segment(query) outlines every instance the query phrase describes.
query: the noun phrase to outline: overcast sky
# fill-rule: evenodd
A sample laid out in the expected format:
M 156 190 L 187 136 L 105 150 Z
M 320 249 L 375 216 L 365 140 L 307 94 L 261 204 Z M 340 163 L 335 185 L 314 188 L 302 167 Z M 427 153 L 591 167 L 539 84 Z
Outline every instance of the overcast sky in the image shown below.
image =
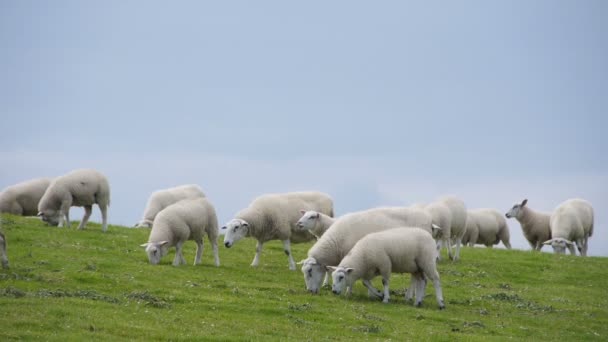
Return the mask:
M 456 194 L 471 208 L 490 207 L 506 212 L 514 203 L 528 197 L 530 208 L 549 211 L 568 198 L 581 197 L 592 201 L 596 215 L 595 233 L 590 241 L 589 254 L 608 256 L 607 208 L 608 202 L 608 24 L 608 1 L 310 1 L 297 3 L 289 1 L 0 1 L 0 189 L 31 178 L 60 175 L 76 168 L 97 168 L 108 176 L 113 190 L 109 217 L 112 224 L 131 225 L 138 221 L 151 191 L 187 183 L 199 183 L 216 207 L 221 225 L 252 199 L 264 193 L 315 189 L 328 192 L 334 198 L 337 215 L 376 206 L 430 201 L 443 194 Z M 514 248 L 529 249 L 516 220 L 509 220 Z M 73 209 L 72 218 L 79 218 L 83 210 Z M 97 208 L 92 219 L 100 221 Z

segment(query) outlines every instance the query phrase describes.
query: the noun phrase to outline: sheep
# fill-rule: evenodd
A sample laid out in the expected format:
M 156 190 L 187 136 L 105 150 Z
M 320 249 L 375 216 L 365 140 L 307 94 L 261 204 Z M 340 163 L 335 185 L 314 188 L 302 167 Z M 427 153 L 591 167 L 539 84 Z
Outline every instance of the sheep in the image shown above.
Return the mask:
M 232 247 L 236 242 L 245 237 L 252 237 L 257 240 L 256 253 L 251 266 L 258 266 L 264 242 L 272 240 L 279 240 L 283 242 L 284 251 L 288 257 L 289 269 L 295 270 L 296 265 L 291 252 L 290 244 L 310 241 L 315 238 L 310 232 L 298 230 L 296 224 L 301 215 L 299 209 L 314 210 L 327 215 L 333 218 L 333 201 L 329 195 L 319 192 L 289 192 L 291 193 L 269 194 L 260 196 L 253 200 L 248 207 L 237 213 L 234 218 L 221 228 L 226 231 L 224 238 L 224 245 L 228 248 Z
M 319 212 L 312 210 L 308 211 L 300 210 L 302 217 L 297 221 L 296 225 L 298 229 L 303 231 L 306 230 L 310 231 L 318 240 L 328 228 L 335 222 L 335 218 L 329 216 Z
M 447 207 L 450 213 L 449 220 L 449 227 L 445 227 L 440 225 L 441 229 L 438 234 L 444 242 L 449 242 L 447 247 L 449 255 L 451 247 L 455 244 L 456 247 L 452 257 L 450 254 L 450 258 L 454 261 L 459 260 L 461 243 L 466 230 L 467 211 L 465 203 L 461 200 L 454 196 L 444 196 L 433 202 L 433 205 L 437 205 L 438 208 L 433 210 L 439 213 L 445 210 L 439 208 L 443 205 Z
M 205 194 L 199 186 L 194 184 L 184 185 L 156 191 L 151 194 L 149 198 L 145 209 L 141 221 L 136 224 L 135 227 L 144 227 L 151 228 L 155 217 L 162 210 L 168 206 L 181 200 L 194 198 L 205 197 Z
M 337 265 L 356 243 L 360 239 L 367 234 L 402 226 L 412 226 L 421 228 L 427 231 L 432 235 L 438 227 L 432 224 L 432 218 L 425 212 L 418 209 L 402 207 L 381 207 L 347 214 L 338 218 L 316 243 L 309 249 L 307 258 L 299 262 L 306 286 L 307 290 L 314 294 L 318 293 L 326 270 L 326 266 Z
M 9 267 L 9 262 L 7 254 L 7 247 L 5 235 L 1 232 L 0 233 L 0 256 L 3 268 L 8 269 Z
M 437 244 L 437 260 L 440 260 L 440 251 L 442 244 L 446 245 L 450 259 L 454 261 L 454 257 L 452 253 L 451 243 L 451 212 L 448 206 L 442 202 L 434 202 L 427 204 L 415 204 L 410 207 L 426 211 L 431 216 L 433 224 L 441 227 L 436 236 Z
M 547 241 L 551 239 L 550 220 L 550 214 L 532 210 L 526 205 L 529 200 L 525 199 L 520 203 L 514 204 L 512 208 L 504 215 L 508 218 L 516 218 L 520 224 L 524 235 L 533 250 L 540 251 L 543 246 L 543 242 Z
M 465 236 L 463 238 L 463 243 L 473 247 L 476 244 L 482 244 L 490 248 L 502 241 L 507 249 L 511 249 L 509 229 L 506 220 L 500 212 L 494 209 L 477 209 L 468 211 Z
M 581 256 L 586 256 L 588 247 L 588 238 L 592 236 L 594 223 L 594 212 L 591 203 L 582 199 L 570 199 L 557 206 L 553 212 L 550 218 L 551 239 L 543 243 L 552 246 L 555 253 L 560 254 L 564 254 L 567 247 L 572 255 L 576 255 L 574 245 L 575 243 Z
M 212 246 L 214 257 L 215 265 L 219 267 L 220 263 L 218 252 L 218 239 L 219 233 L 217 216 L 214 208 L 207 198 L 200 197 L 192 199 L 185 199 L 171 205 L 159 212 L 154 221 L 147 243 L 140 245 L 145 248 L 150 264 L 155 265 L 159 263 L 161 258 L 167 254 L 169 248 L 176 246 L 176 253 L 173 262 L 174 267 L 186 263 L 182 253 L 182 248 L 184 243 L 189 240 L 194 240 L 197 245 L 196 255 L 194 265 L 200 264 L 203 251 L 203 240 L 204 234 L 206 234 Z
M 56 178 L 52 181 L 42 197 L 38 205 L 38 215 L 44 221 L 54 226 L 63 226 L 70 227 L 69 214 L 70 207 L 75 206 L 84 206 L 85 213 L 78 229 L 83 229 L 87 223 L 92 212 L 92 205 L 97 203 L 102 215 L 102 230 L 107 232 L 107 209 L 110 203 L 110 189 L 108 181 L 106 177 L 98 171 L 91 169 L 78 169 L 62 176 Z
M 425 276 L 433 281 L 438 305 L 441 310 L 445 308 L 439 276 L 436 266 L 436 244 L 432 236 L 425 230 L 413 227 L 400 227 L 369 234 L 359 240 L 342 260 L 338 266 L 327 266 L 328 270 L 332 271 L 333 284 L 332 289 L 333 293 L 339 295 L 346 286 L 349 295 L 352 291 L 352 286 L 356 280 L 361 279 L 370 292 L 381 298 L 384 304 L 389 302 L 389 285 L 391 273 L 411 273 L 415 284 L 416 296 L 415 305 L 420 307 L 425 294 L 426 281 Z M 370 281 L 377 275 L 382 275 L 383 293 L 374 288 Z
M 7 213 L 15 215 L 28 216 L 35 216 L 38 212 L 38 203 L 51 182 L 52 178 L 39 178 L 19 183 L 5 188 L 0 194 L 0 213 Z

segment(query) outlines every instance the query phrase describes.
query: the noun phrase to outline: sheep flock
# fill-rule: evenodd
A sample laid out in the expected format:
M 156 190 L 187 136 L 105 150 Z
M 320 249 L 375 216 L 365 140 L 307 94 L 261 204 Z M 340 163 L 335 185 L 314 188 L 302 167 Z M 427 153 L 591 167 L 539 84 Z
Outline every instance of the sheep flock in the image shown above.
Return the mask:
M 594 230 L 594 209 L 588 201 L 576 198 L 563 201 L 551 212 L 536 211 L 528 206 L 528 198 L 516 203 L 506 211 L 493 208 L 470 209 L 456 196 L 444 196 L 430 203 L 415 203 L 409 206 L 379 207 L 335 216 L 333 199 L 329 194 L 315 191 L 261 194 L 221 226 L 211 200 L 197 184 L 185 184 L 166 189 L 153 189 L 147 203 L 142 203 L 143 216 L 134 228 L 150 230 L 148 242 L 141 244 L 151 264 L 158 264 L 170 248 L 176 248 L 173 266 L 185 264 L 182 248 L 186 241 L 192 240 L 198 245 L 193 264 L 200 265 L 205 235 L 211 246 L 216 267 L 220 266 L 218 243 L 220 232 L 224 232 L 223 243 L 227 250 L 241 239 L 251 238 L 257 241 L 252 267 L 259 265 L 264 244 L 269 241 L 280 240 L 288 260 L 288 270 L 296 270 L 296 263 L 290 247 L 292 243 L 311 243 L 307 257 L 299 262 L 307 291 L 317 294 L 332 281 L 331 289 L 336 294 L 351 293 L 354 282 L 360 279 L 371 297 L 389 303 L 390 273 L 410 273 L 412 281 L 406 292 L 406 299 L 415 298 L 414 305 L 421 306 L 427 280 L 433 284 L 439 309 L 445 308 L 437 266 L 441 248 L 445 247 L 451 262 L 467 262 L 460 259 L 460 246 L 484 245 L 489 248 L 499 243 L 510 249 L 509 219 L 516 219 L 521 227 L 521 233 L 529 243 L 532 251 L 539 251 L 548 244 L 557 255 L 569 250 L 572 255 L 586 256 L 589 242 Z M 102 232 L 107 231 L 110 202 L 110 182 L 102 173 L 92 169 L 78 169 L 57 177 L 32 179 L 8 187 L 0 192 L 0 213 L 38 217 L 51 226 L 70 228 L 70 207 L 83 207 L 85 213 L 77 229 L 85 229 L 94 205 L 98 206 L 102 216 Z M 9 268 L 7 244 L 11 237 L 0 230 L 0 259 L 4 268 Z M 377 276 L 382 276 L 383 290 L 375 289 L 370 280 Z

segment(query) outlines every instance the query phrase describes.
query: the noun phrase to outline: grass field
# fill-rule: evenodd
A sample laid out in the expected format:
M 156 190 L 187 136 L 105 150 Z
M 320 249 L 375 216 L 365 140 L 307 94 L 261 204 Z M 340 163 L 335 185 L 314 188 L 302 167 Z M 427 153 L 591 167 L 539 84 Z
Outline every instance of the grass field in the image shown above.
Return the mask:
M 164 258 L 160 266 L 149 265 L 141 244 L 147 241 L 149 230 L 110 226 L 107 233 L 102 233 L 98 224 L 92 224 L 84 231 L 60 228 L 46 226 L 37 219 L 2 215 L 1 228 L 7 236 L 11 269 L 0 271 L 0 341 L 22 339 L 29 340 L 269 340 L 463 340 L 608 340 L 608 258 L 559 256 L 547 253 L 478 248 L 466 248 L 461 253 L 462 261 L 454 263 L 442 260 L 439 267 L 447 309 L 438 311 L 433 288 L 429 285 L 423 307 L 416 308 L 402 298 L 410 276 L 394 275 L 391 284 L 393 293 L 389 305 L 367 298 L 367 290 L 358 282 L 351 298 L 334 296 L 327 288 L 318 297 L 306 293 L 301 272 L 289 271 L 281 243 L 277 241 L 266 244 L 259 268 L 249 267 L 254 254 L 254 241 L 246 238 L 229 250 L 220 245 L 221 267 L 213 266 L 211 251 L 206 241 L 202 265 L 171 266 L 173 252 Z M 292 245 L 296 260 L 302 260 L 311 244 Z M 183 253 L 190 264 L 194 260 L 195 242 L 188 242 Z

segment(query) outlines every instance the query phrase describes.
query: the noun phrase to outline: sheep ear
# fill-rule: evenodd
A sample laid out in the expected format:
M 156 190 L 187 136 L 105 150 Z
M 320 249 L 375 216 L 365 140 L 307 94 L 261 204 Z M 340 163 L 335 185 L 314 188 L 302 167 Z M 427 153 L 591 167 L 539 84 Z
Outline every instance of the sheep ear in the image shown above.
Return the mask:
M 315 216 L 316 219 L 320 218 L 320 213 L 317 212 Z
M 336 266 L 326 266 L 326 270 L 330 272 L 334 272 L 337 268 Z
M 553 239 L 549 239 L 551 240 L 548 240 L 544 242 L 543 241 L 543 245 L 550 245 L 553 241 Z
M 247 227 L 249 227 L 249 224 L 247 222 L 243 222 L 242 226 Z
M 302 209 L 301 208 L 300 212 L 302 215 L 306 213 L 306 211 Z
M 166 241 L 160 241 L 158 244 L 158 246 L 163 246 L 168 244 L 170 242 Z
M 346 268 L 346 273 L 348 274 L 352 273 L 354 269 L 352 268 Z
M 222 226 L 221 229 L 224 230 L 228 228 L 226 226 Z
M 432 224 L 432 229 L 438 230 L 442 230 L 443 229 L 439 226 L 435 224 Z
M 565 241 L 566 245 L 570 246 L 574 245 L 574 242 L 567 240 Z
M 148 243 L 143 243 L 145 244 L 141 244 L 140 247 L 144 247 L 144 248 L 148 246 L 150 244 Z
M 528 201 L 528 199 L 524 199 L 521 204 L 522 207 L 526 205 Z
M 38 217 L 43 216 L 43 213 L 42 212 L 38 212 L 37 215 Z

